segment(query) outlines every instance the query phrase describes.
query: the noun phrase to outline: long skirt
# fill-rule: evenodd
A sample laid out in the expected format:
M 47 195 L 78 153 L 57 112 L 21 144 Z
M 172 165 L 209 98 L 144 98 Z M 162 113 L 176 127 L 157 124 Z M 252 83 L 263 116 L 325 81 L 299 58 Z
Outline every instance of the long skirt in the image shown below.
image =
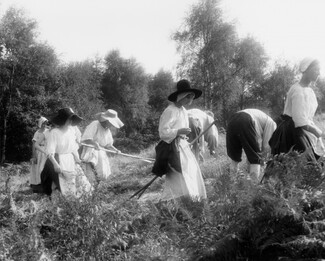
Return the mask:
M 37 163 L 31 165 L 30 176 L 30 184 L 35 185 L 41 184 L 41 173 L 44 167 L 46 159 L 47 159 L 45 154 L 39 151 L 36 151 L 36 155 Z
M 178 198 L 184 196 L 188 196 L 195 200 L 199 200 L 206 199 L 206 191 L 203 178 L 197 161 L 189 146 L 189 143 L 185 140 L 181 139 L 179 145 L 182 173 L 178 172 L 174 169 L 166 174 L 165 181 L 165 185 L 161 200 L 169 200 Z
M 95 167 L 95 170 L 99 179 L 104 180 L 108 178 L 111 174 L 111 169 L 109 159 L 106 152 L 101 150 L 96 150 L 92 148 L 86 147 L 84 146 L 82 151 L 81 158 L 84 162 L 91 164 Z M 92 169 L 88 168 L 87 169 L 87 176 L 91 176 Z
M 269 142 L 270 148 L 271 146 L 271 151 L 272 155 L 289 152 L 291 149 L 300 152 L 306 152 L 308 160 L 313 160 L 319 156 L 315 154 L 309 139 L 300 126 L 296 128 L 293 121 L 291 117 L 286 115 L 281 115 L 282 120 L 273 134 Z

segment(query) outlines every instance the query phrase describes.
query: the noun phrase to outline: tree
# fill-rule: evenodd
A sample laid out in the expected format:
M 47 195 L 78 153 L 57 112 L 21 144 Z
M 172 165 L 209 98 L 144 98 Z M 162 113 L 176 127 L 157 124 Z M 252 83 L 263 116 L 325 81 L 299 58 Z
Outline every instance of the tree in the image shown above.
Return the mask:
M 63 104 L 72 108 L 87 121 L 82 124 L 85 124 L 94 117 L 94 114 L 104 110 L 104 104 L 102 99 L 101 84 L 103 72 L 101 61 L 97 59 L 98 60 L 90 61 L 90 60 L 81 62 L 71 63 L 66 66 L 62 66 L 61 70 L 61 85 L 57 92 L 63 100 Z
M 153 78 L 149 81 L 148 85 L 149 93 L 149 101 L 148 103 L 153 109 L 161 114 L 164 108 L 167 107 L 168 103 L 167 99 L 168 95 L 172 92 L 174 84 L 173 78 L 171 73 L 166 71 L 160 70 L 157 74 L 153 76 Z
M 254 89 L 253 92 L 255 97 L 259 97 L 265 104 L 267 106 L 272 109 L 271 113 L 273 117 L 280 116 L 283 112 L 285 101 L 286 95 L 289 89 L 295 81 L 297 73 L 295 68 L 292 67 L 287 63 L 284 64 L 276 63 L 274 69 L 269 72 L 268 76 L 264 80 L 260 87 Z
M 267 63 L 268 58 L 265 53 L 263 46 L 252 38 L 248 37 L 241 40 L 237 45 L 237 50 L 235 54 L 234 62 L 236 75 L 239 85 L 239 100 L 237 103 L 240 110 L 241 110 L 250 105 L 250 99 L 255 98 L 252 94 L 252 88 L 258 88 L 264 78 L 264 73 Z
M 121 57 L 119 51 L 115 50 L 109 53 L 105 58 L 105 70 L 102 83 L 102 89 L 104 96 L 105 107 L 117 110 L 122 120 L 127 123 L 125 126 L 126 135 L 128 136 L 139 131 L 144 127 L 147 116 L 149 112 L 148 107 L 148 90 L 147 85 L 148 81 L 148 77 L 145 73 L 143 68 L 133 59 L 125 59 Z
M 0 66 L 1 106 L 0 111 L 2 120 L 0 125 L 1 137 L 1 147 L 0 152 L 2 164 L 7 158 L 10 160 L 18 160 L 27 159 L 30 155 L 31 138 L 35 129 L 37 116 L 45 109 L 47 101 L 50 99 L 45 90 L 50 88 L 55 85 L 56 69 L 58 60 L 53 49 L 46 44 L 37 42 L 36 22 L 32 19 L 27 18 L 22 10 L 10 8 L 1 19 L 0 24 L 0 33 L 1 61 Z
M 266 65 L 266 57 L 262 46 L 251 38 L 239 40 L 233 24 L 224 22 L 222 18 L 222 13 L 217 0 L 201 0 L 198 4 L 194 5 L 185 21 L 183 28 L 174 34 L 174 39 L 177 43 L 178 49 L 182 58 L 179 64 L 179 74 L 188 76 L 196 87 L 199 87 L 203 92 L 203 102 L 202 107 L 213 111 L 218 119 L 219 117 L 225 125 L 230 114 L 236 109 L 245 107 L 245 97 L 250 95 L 249 89 L 254 85 L 258 83 L 263 75 L 263 71 Z
M 178 50 L 181 54 L 182 59 L 178 66 L 180 76 L 189 76 L 195 86 L 203 90 L 203 104 L 204 108 L 212 110 L 219 105 L 218 100 L 228 94 L 227 89 L 227 82 L 231 73 L 229 63 L 233 55 L 235 46 L 235 31 L 232 25 L 223 22 L 221 15 L 221 11 L 216 0 L 201 0 L 198 4 L 194 5 L 185 21 L 184 27 L 179 31 L 175 33 L 173 38 L 177 42 Z

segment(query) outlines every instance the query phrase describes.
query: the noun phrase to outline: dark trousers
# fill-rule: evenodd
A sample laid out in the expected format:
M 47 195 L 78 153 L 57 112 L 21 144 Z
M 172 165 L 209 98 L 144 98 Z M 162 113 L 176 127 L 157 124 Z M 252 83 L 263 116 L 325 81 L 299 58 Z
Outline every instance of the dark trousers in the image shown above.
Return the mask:
M 253 120 L 250 115 L 244 112 L 236 112 L 230 119 L 227 127 L 226 140 L 227 154 L 233 161 L 240 162 L 242 159 L 242 150 L 244 150 L 248 160 L 250 164 L 261 164 L 261 150 L 257 138 L 257 133 L 254 125 Z

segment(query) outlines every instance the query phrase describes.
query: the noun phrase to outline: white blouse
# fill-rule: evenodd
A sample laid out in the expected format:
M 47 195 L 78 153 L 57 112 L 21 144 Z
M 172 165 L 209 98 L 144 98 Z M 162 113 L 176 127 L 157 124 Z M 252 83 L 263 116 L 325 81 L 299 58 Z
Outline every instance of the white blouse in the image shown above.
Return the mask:
M 170 104 L 164 111 L 161 116 L 160 118 L 159 125 L 159 135 L 161 139 L 168 143 L 170 143 L 176 138 L 178 129 L 183 128 L 189 128 L 188 114 L 186 110 L 183 106 L 179 108 L 173 104 Z
M 64 130 L 57 128 L 50 130 L 47 139 L 47 153 L 52 154 L 57 153 L 59 157 L 59 163 L 62 170 L 67 171 L 75 171 L 75 162 L 74 155 L 77 155 L 77 151 L 75 130 L 70 127 Z
M 95 141 L 99 143 L 100 146 L 104 147 L 108 145 L 113 145 L 113 139 L 111 131 L 109 129 L 105 129 L 101 126 L 100 122 L 96 120 L 96 121 L 91 122 L 86 128 L 82 136 L 82 141 L 90 139 Z
M 284 111 L 284 113 L 292 118 L 296 127 L 300 127 L 305 125 L 309 125 L 313 123 L 313 118 L 315 113 L 318 106 L 318 102 L 317 101 L 316 96 L 312 88 L 308 87 L 302 87 L 299 83 L 295 83 L 288 91 Z
M 308 87 L 302 87 L 298 82 L 290 88 L 288 92 L 284 110 L 284 114 L 291 116 L 296 127 L 300 127 L 305 125 L 309 125 L 314 127 L 318 129 L 313 120 L 318 104 L 316 96 L 312 88 Z M 320 155 L 324 155 L 324 146 L 322 142 L 321 138 L 317 138 L 313 133 L 303 130 L 308 137 L 314 149 L 316 154 Z
M 269 149 L 269 145 L 268 143 L 272 135 L 276 128 L 276 123 L 265 113 L 257 109 L 246 109 L 242 111 L 250 115 L 253 121 L 255 128 L 257 136 L 258 143 L 262 151 Z

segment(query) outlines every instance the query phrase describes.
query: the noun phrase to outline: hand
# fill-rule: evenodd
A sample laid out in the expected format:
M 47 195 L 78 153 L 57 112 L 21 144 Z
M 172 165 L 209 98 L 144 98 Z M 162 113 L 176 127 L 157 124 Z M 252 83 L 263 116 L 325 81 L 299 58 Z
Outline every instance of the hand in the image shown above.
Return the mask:
M 60 173 L 61 173 L 61 167 L 59 165 L 55 164 L 54 167 L 55 172 Z
M 32 157 L 30 161 L 31 163 L 32 164 L 37 164 L 37 159 L 33 157 L 33 159 Z
M 178 129 L 177 134 L 178 135 L 188 135 L 191 131 L 191 129 L 189 128 L 180 128 L 182 129 Z
M 100 146 L 98 142 L 96 142 L 95 141 L 94 146 L 96 150 L 100 150 Z

